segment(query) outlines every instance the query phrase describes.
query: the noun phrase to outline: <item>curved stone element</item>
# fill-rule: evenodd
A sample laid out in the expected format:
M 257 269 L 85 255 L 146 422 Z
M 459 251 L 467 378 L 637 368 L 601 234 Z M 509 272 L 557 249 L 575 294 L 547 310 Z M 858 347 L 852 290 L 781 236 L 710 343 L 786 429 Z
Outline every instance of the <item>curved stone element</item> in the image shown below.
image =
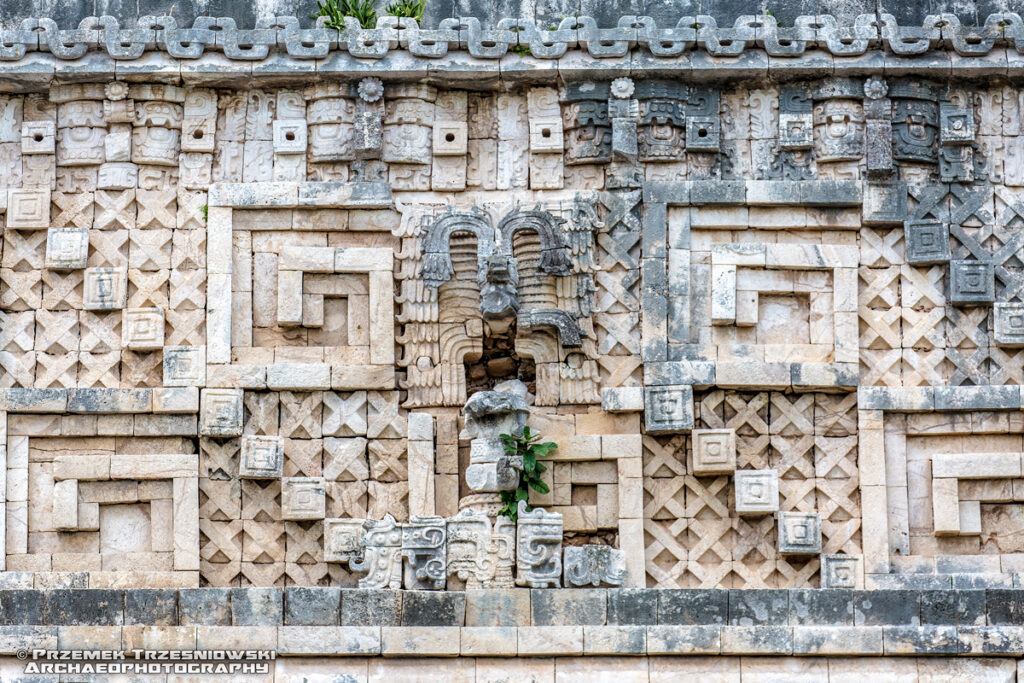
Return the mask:
M 711 15 L 682 15 L 671 28 L 659 28 L 652 16 L 622 16 L 614 28 L 599 28 L 593 16 L 565 17 L 553 31 L 524 19 L 501 19 L 494 28 L 483 27 L 475 16 L 441 20 L 438 29 L 423 29 L 411 18 L 379 17 L 375 28 L 365 29 L 350 17 L 341 31 L 327 27 L 321 20 L 315 28 L 301 29 L 297 17 L 281 16 L 259 20 L 253 29 L 239 29 L 232 17 L 197 17 L 190 28 L 179 27 L 171 16 L 140 16 L 134 28 L 123 28 L 113 16 L 87 17 L 74 29 L 59 29 L 51 18 L 24 19 L 18 27 L 0 30 L 0 61 L 21 61 L 30 52 L 48 52 L 61 61 L 79 59 L 91 50 L 103 51 L 114 60 L 137 60 L 146 52 L 161 51 L 176 59 L 198 59 L 208 50 L 236 60 L 264 60 L 272 51 L 299 60 L 321 59 L 339 51 L 361 59 L 383 59 L 399 47 L 417 58 L 440 59 L 463 46 L 473 59 L 500 60 L 514 47 L 526 47 L 534 59 L 557 60 L 573 48 L 596 59 L 621 58 L 638 46 L 656 57 L 677 57 L 696 49 L 714 57 L 736 58 L 748 51 L 759 51 L 776 58 L 798 58 L 815 49 L 834 56 L 859 56 L 871 50 L 886 50 L 898 56 L 911 56 L 942 48 L 964 57 L 983 57 L 1004 46 L 1024 55 L 1024 23 L 1018 13 L 991 13 L 982 26 L 964 26 L 954 13 L 928 15 L 920 26 L 900 26 L 892 14 L 860 14 L 851 26 L 843 26 L 831 15 L 798 15 L 792 27 L 781 27 L 771 15 L 746 15 L 737 17 L 732 26 L 720 26 Z
M 466 425 L 461 438 L 473 439 L 483 437 L 496 437 L 502 434 L 519 434 L 526 422 L 529 410 L 524 397 L 517 393 L 493 391 L 481 391 L 470 397 L 465 406 Z
M 359 588 L 392 589 L 400 589 L 402 584 L 402 528 L 390 513 L 381 520 L 367 520 L 363 525 L 364 529 L 363 540 L 364 547 L 362 557 L 355 557 L 349 560 L 349 566 L 354 571 L 367 572 L 367 575 L 359 580 Z
M 497 230 L 501 237 L 502 248 L 511 253 L 514 234 L 523 231 L 533 231 L 537 233 L 541 243 L 541 252 L 540 268 L 551 275 L 568 276 L 570 263 L 567 244 L 560 227 L 565 219 L 557 219 L 550 213 L 538 210 L 526 211 L 517 209 L 500 220 Z
M 489 219 L 483 212 L 475 209 L 471 212 L 455 212 L 450 210 L 435 221 L 427 230 L 423 238 L 423 258 L 422 277 L 428 287 L 436 289 L 449 280 L 454 273 L 449 250 L 451 237 L 458 232 L 472 233 L 477 239 L 478 269 L 479 279 L 483 279 L 486 269 L 484 259 L 493 251 L 495 242 L 494 231 Z
M 578 347 L 582 345 L 582 337 L 584 333 L 576 321 L 575 316 L 570 312 L 558 309 L 545 309 L 539 310 L 535 309 L 521 312 L 517 322 L 519 331 L 528 331 L 535 328 L 554 328 L 558 333 L 560 342 L 563 347 Z

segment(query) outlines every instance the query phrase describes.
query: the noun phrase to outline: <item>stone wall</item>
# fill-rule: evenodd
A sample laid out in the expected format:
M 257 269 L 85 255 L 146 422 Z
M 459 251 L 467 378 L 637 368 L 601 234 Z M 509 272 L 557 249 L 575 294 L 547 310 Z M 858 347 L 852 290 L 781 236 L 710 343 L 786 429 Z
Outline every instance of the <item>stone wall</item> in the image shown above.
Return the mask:
M 717 23 L 707 14 L 670 22 L 627 18 L 611 29 L 584 15 L 548 27 L 512 19 L 486 29 L 472 16 L 425 29 L 385 18 L 376 29 L 307 27 L 286 16 L 238 29 L 231 18 L 145 19 L 129 30 L 107 16 L 66 31 L 44 17 L 0 30 L 0 465 L 0 569 L 0 655 L 40 641 L 71 647 L 241 644 L 250 636 L 284 657 L 352 656 L 356 680 L 399 672 L 386 656 L 455 657 L 467 677 L 488 680 L 486 657 L 547 657 L 536 676 L 619 671 L 654 681 L 698 668 L 837 676 L 874 667 L 845 659 L 745 660 L 746 655 L 965 655 L 962 674 L 1011 679 L 1022 653 L 1024 390 L 1024 122 L 1024 23 L 1017 14 L 992 15 L 973 24 L 944 13 L 909 22 L 881 12 L 851 19 L 802 16 L 782 28 L 771 14 Z M 501 440 L 527 426 L 555 444 L 537 489 L 507 503 L 530 459 Z M 891 659 L 892 670 L 931 676 L 926 660 Z M 329 664 L 299 659 L 280 665 L 297 676 Z M 372 604 L 370 623 L 346 616 L 346 605 Z M 721 656 L 692 662 L 654 657 L 686 653 Z

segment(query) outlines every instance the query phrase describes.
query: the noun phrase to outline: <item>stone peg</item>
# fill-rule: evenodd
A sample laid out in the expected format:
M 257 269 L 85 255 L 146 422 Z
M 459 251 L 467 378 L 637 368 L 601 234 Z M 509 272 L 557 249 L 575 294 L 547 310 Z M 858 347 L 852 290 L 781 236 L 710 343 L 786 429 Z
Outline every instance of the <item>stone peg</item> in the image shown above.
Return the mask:
M 563 582 L 566 587 L 602 586 L 611 587 L 621 586 L 627 576 L 626 559 L 624 551 L 609 546 L 588 544 L 581 546 L 568 546 L 564 548 L 564 571 Z

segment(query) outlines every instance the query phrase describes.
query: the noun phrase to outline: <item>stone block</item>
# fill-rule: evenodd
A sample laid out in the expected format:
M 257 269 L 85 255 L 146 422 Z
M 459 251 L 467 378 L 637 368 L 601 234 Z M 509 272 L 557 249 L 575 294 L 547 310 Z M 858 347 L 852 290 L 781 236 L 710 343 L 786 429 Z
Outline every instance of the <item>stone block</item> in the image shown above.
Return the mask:
M 213 388 L 204 388 L 201 393 L 201 401 L 199 427 L 200 436 L 231 437 L 241 436 L 243 423 L 243 409 L 242 405 L 243 393 L 242 389 Z
M 45 596 L 41 619 L 44 623 L 56 625 L 107 626 L 121 626 L 124 622 L 124 591 L 95 589 L 59 589 L 49 591 Z
M 203 344 L 199 346 L 163 346 L 163 385 L 170 387 L 200 387 L 206 384 L 206 348 Z
M 531 625 L 532 615 L 530 604 L 530 591 L 526 589 L 471 589 L 465 591 L 465 623 L 467 627 L 510 627 Z
M 863 556 L 854 554 L 822 554 L 820 559 L 821 565 L 821 588 L 827 588 L 864 589 L 863 562 Z
M 115 310 L 124 308 L 126 300 L 127 286 L 127 270 L 120 268 L 105 268 L 85 268 L 82 300 L 82 306 L 84 310 Z
M 583 654 L 583 626 L 539 626 L 521 627 L 518 631 L 518 651 L 520 656 L 533 655 L 560 656 L 579 655 Z
M 414 627 L 410 626 L 394 627 L 385 626 L 381 628 L 382 655 L 387 656 L 427 656 L 431 657 L 456 656 L 460 653 L 460 643 L 461 629 L 457 627 Z
M 777 471 L 771 470 L 736 470 L 734 476 L 736 512 L 741 515 L 762 515 L 777 512 L 779 508 L 779 484 Z
M 608 592 L 607 624 L 632 625 L 659 624 L 658 613 L 659 593 L 662 591 L 640 588 L 622 588 Z
M 463 156 L 467 154 L 468 140 L 467 124 L 462 121 L 438 121 L 433 128 L 433 142 L 432 151 L 435 156 Z
M 913 626 L 895 625 L 891 626 L 883 626 L 883 642 L 885 654 L 898 655 L 907 655 L 927 653 L 931 655 L 948 654 L 956 654 L 959 649 L 956 627 L 947 625 Z
M 136 624 L 152 626 L 174 626 L 178 624 L 178 591 L 174 589 L 140 589 L 125 590 L 124 615 L 124 621 L 126 625 Z
M 736 626 L 783 625 L 789 624 L 789 590 L 766 590 L 750 591 L 733 589 L 728 591 L 729 605 L 729 624 Z
M 440 627 L 465 625 L 467 600 L 465 592 L 451 591 L 439 591 L 412 590 L 404 592 L 402 600 L 401 626 L 435 626 Z
M 778 525 L 778 550 L 781 555 L 806 555 L 819 554 L 821 550 L 821 518 L 819 513 L 808 513 L 792 511 L 782 511 L 777 513 Z
M 164 341 L 164 311 L 158 308 L 126 308 L 122 314 L 122 347 L 128 349 L 139 351 L 148 351 L 162 349 Z
M 334 587 L 313 587 L 289 586 L 284 589 L 284 624 L 312 626 L 321 625 L 334 625 L 340 622 L 341 589 Z
M 951 256 L 948 224 L 937 221 L 930 221 L 908 220 L 905 224 L 906 259 L 908 263 L 915 265 L 924 265 L 950 262 Z
M 950 272 L 949 299 L 953 304 L 974 305 L 994 302 L 995 296 L 995 279 L 993 267 L 991 263 L 967 260 L 951 260 L 950 265 Z
M 309 520 L 324 519 L 326 512 L 326 480 L 322 477 L 283 477 L 281 491 L 281 515 L 284 520 Z
M 463 657 L 515 657 L 518 651 L 518 629 L 511 627 L 466 627 L 461 629 L 461 635 L 460 652 Z
M 667 589 L 655 591 L 658 595 L 658 623 L 677 625 L 720 625 L 728 623 L 729 607 L 729 592 L 724 590 L 682 589 Z
M 48 623 L 40 620 L 44 619 L 44 599 L 45 595 L 42 591 L 9 589 L 2 589 L 0 593 L 0 626 L 9 626 Z
M 232 625 L 231 589 L 225 588 L 195 588 L 178 590 L 178 623 L 182 625 Z
M 353 589 L 342 591 L 341 614 L 341 622 L 343 626 L 397 626 L 401 624 L 403 593 L 399 591 L 385 590 Z
M 534 626 L 555 626 L 563 624 L 584 625 L 600 625 L 606 623 L 607 611 L 607 591 L 603 589 L 533 589 L 531 594 L 532 622 Z
M 45 267 L 54 270 L 65 270 L 84 269 L 87 265 L 89 241 L 89 232 L 87 228 L 49 228 L 47 234 Z
M 722 654 L 731 655 L 787 655 L 792 653 L 793 645 L 793 630 L 789 627 L 766 625 L 761 626 L 727 626 L 721 627 L 721 642 Z
M 1024 347 L 1024 304 L 1020 303 L 996 302 L 994 306 L 994 338 L 997 346 L 1010 347 Z
M 920 620 L 921 624 L 931 624 L 963 626 L 983 626 L 987 624 L 986 611 L 986 590 L 924 590 L 920 594 L 921 609 Z
M 8 189 L 6 200 L 6 227 L 10 229 L 25 230 L 47 229 L 50 225 L 51 191 L 47 188 L 35 188 L 31 189 Z
M 789 624 L 795 626 L 854 626 L 854 595 L 852 590 L 836 589 L 831 590 L 807 589 L 790 590 L 789 603 Z
M 609 546 L 585 544 L 581 546 L 568 546 L 563 549 L 563 582 L 566 587 L 599 586 L 617 587 L 623 584 L 627 577 L 626 558 L 622 550 L 614 549 Z M 574 475 L 573 480 L 578 481 Z
M 868 590 L 854 592 L 854 625 L 875 625 L 882 626 L 895 624 L 920 625 L 920 592 L 911 590 Z
M 667 385 L 663 386 L 645 387 L 644 391 L 645 401 L 645 427 L 647 432 L 652 434 L 685 432 L 691 430 L 694 425 L 693 402 L 693 394 L 692 387 L 688 385 Z
M 793 655 L 883 655 L 883 629 L 878 627 L 826 626 L 814 625 L 816 626 L 797 626 L 793 628 Z
M 638 412 L 644 410 L 644 391 L 642 387 L 613 387 L 601 389 L 601 401 L 602 409 L 606 412 Z
M 231 589 L 231 613 L 233 626 L 280 626 L 283 622 L 283 591 L 278 588 L 235 588 Z
M 689 655 L 712 654 L 717 655 L 721 650 L 721 630 L 720 626 L 695 625 L 652 625 L 646 627 L 647 653 L 651 655 L 661 655 L 684 654 Z M 651 680 L 665 681 L 676 680 L 672 675 L 685 675 L 680 671 L 676 671 L 663 678 L 652 676 Z M 656 667 L 661 670 L 659 659 L 651 659 L 652 671 Z M 677 662 L 694 660 L 679 658 L 671 658 Z M 730 661 L 726 658 L 716 658 L 715 661 Z M 700 676 L 695 669 L 693 675 Z
M 625 625 L 613 625 L 609 626 L 584 626 L 584 653 L 592 655 L 646 654 L 646 630 L 645 626 Z
M 281 477 L 283 472 L 284 450 L 284 437 L 247 434 L 242 436 L 241 443 L 241 453 L 239 463 L 239 477 L 243 479 L 275 479 Z
M 732 474 L 736 467 L 736 454 L 735 431 L 731 429 L 696 429 L 691 432 L 692 454 L 692 473 L 699 476 L 719 474 Z
M 284 626 L 279 628 L 277 650 L 279 654 L 294 655 L 346 656 L 359 655 L 379 655 L 381 651 L 381 631 L 379 627 L 363 627 L 317 626 Z M 336 670 L 332 664 L 332 673 Z

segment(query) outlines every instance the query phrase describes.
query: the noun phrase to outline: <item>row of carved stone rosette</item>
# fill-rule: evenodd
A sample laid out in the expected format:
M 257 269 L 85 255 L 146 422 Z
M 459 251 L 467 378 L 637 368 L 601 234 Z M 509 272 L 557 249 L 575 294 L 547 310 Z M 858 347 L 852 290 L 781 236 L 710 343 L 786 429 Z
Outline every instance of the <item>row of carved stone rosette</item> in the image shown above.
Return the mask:
M 842 26 L 832 15 L 803 15 L 796 18 L 794 27 L 780 28 L 772 15 L 742 15 L 729 27 L 719 27 L 712 15 L 681 16 L 674 27 L 659 28 L 651 16 L 622 16 L 615 28 L 598 28 L 596 20 L 588 16 L 566 17 L 556 26 L 545 27 L 525 19 L 505 18 L 492 28 L 483 28 L 475 17 L 442 19 L 437 29 L 421 29 L 413 18 L 381 17 L 374 29 L 362 29 L 354 18 L 346 17 L 344 31 L 327 27 L 322 17 L 315 28 L 302 29 L 296 16 L 280 16 L 258 20 L 254 29 L 238 29 L 232 17 L 198 17 L 191 28 L 180 28 L 172 16 L 140 16 L 136 28 L 122 29 L 114 16 L 85 17 L 76 29 L 60 30 L 51 18 L 24 19 L 18 27 L 0 31 L 0 60 L 18 61 L 31 51 L 49 52 L 59 59 L 80 59 L 91 49 L 103 49 L 115 60 L 134 60 L 155 49 L 180 59 L 197 59 L 207 50 L 221 52 L 230 59 L 262 60 L 275 50 L 297 59 L 325 58 L 332 50 L 346 51 L 353 57 L 379 59 L 396 49 L 406 50 L 414 57 L 439 58 L 454 50 L 465 50 L 475 58 L 499 59 L 518 46 L 527 47 L 534 58 L 558 59 L 571 49 L 582 49 L 595 58 L 624 57 L 637 45 L 657 57 L 673 57 L 696 48 L 718 57 L 738 56 L 749 48 L 762 49 L 772 57 L 802 56 L 809 49 L 820 49 L 837 56 L 855 56 L 879 45 L 898 55 L 917 55 L 938 48 L 952 49 L 962 56 L 986 56 L 995 46 L 1011 46 L 1024 54 L 1024 23 L 1018 13 L 995 13 L 988 16 L 983 26 L 964 26 L 954 14 L 928 15 L 920 26 L 900 26 L 893 14 L 860 14 L 851 26 Z

